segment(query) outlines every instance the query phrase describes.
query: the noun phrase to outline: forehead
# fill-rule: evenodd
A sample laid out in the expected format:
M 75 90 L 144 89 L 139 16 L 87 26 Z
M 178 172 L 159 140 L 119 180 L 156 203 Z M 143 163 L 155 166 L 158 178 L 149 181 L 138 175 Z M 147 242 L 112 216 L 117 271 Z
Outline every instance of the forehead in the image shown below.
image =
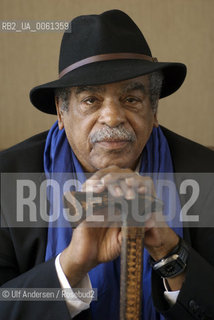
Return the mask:
M 77 95 L 85 91 L 89 91 L 93 93 L 98 92 L 102 93 L 106 92 L 109 88 L 113 89 L 118 90 L 122 93 L 124 93 L 135 90 L 139 90 L 144 93 L 145 93 L 148 86 L 149 78 L 147 75 L 143 76 L 142 76 L 131 79 L 126 80 L 103 85 L 85 86 L 80 86 L 74 87 L 73 86 L 72 91 Z

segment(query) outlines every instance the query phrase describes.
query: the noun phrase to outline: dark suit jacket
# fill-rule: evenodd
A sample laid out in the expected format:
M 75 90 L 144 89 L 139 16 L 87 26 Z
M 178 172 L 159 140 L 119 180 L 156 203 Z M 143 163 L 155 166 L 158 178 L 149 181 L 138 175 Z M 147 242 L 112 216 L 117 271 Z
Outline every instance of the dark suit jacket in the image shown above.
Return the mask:
M 152 280 L 153 299 L 156 309 L 168 319 L 214 319 L 214 232 L 212 228 L 184 228 L 184 239 L 190 243 L 191 247 L 187 270 L 186 278 L 175 305 L 170 308 L 164 298 L 162 279 L 153 273 Z M 3 227 L 0 232 L 0 283 L 2 287 L 29 288 L 59 288 L 60 286 L 55 268 L 54 259 L 44 263 L 46 246 L 47 228 L 9 228 Z M 162 128 L 170 146 L 175 172 L 213 172 L 214 166 L 214 153 L 206 148 L 173 133 L 166 129 Z M 29 139 L 1 153 L 0 162 L 1 172 L 43 172 L 43 154 L 47 131 Z M 64 301 L 50 302 L 42 302 L 0 301 L 0 320 L 25 320 L 34 319 L 69 320 L 70 316 Z M 6 221 L 13 213 L 10 209 L 9 203 L 2 203 L 2 215 Z M 75 319 L 90 319 L 90 309 L 78 315 Z M 207 197 L 196 208 L 201 215 L 205 210 Z M 180 183 L 178 178 L 176 184 Z

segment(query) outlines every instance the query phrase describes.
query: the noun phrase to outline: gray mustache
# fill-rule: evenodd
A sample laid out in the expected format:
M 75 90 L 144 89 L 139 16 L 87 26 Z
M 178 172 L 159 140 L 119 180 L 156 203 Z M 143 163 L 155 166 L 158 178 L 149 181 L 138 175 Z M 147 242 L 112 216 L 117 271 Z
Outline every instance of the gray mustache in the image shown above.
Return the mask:
M 133 142 L 136 140 L 136 135 L 132 132 L 129 131 L 122 126 L 118 126 L 118 127 L 111 128 L 109 127 L 105 127 L 97 131 L 91 135 L 90 140 L 90 141 L 92 144 L 98 142 L 106 140 L 112 140 L 110 139 L 119 140 L 125 140 Z

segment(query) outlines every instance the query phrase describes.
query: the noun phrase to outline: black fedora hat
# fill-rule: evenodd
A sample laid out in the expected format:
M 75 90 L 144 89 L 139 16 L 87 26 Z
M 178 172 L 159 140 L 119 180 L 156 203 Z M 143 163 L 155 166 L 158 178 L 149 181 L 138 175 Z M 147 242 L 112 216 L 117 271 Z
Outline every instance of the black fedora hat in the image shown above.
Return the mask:
M 180 87 L 184 80 L 186 75 L 186 66 L 181 63 L 157 62 L 157 58 L 153 58 L 149 47 L 143 35 L 137 26 L 129 16 L 120 10 L 111 10 L 98 15 L 91 15 L 79 16 L 70 22 L 71 32 L 65 32 L 62 39 L 59 61 L 59 79 L 33 88 L 30 92 L 30 100 L 35 107 L 44 112 L 52 114 L 56 114 L 54 98 L 54 89 L 64 87 L 69 87 L 85 85 L 94 85 L 105 84 L 129 79 L 161 70 L 164 76 L 164 79 L 160 98 L 166 97 L 174 92 Z

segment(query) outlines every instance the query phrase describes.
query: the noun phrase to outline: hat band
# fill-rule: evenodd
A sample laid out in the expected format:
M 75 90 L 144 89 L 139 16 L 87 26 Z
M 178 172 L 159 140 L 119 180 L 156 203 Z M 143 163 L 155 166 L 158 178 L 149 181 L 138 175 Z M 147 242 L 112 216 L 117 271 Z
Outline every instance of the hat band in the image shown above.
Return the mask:
M 112 60 L 125 59 L 136 59 L 147 60 L 153 62 L 157 62 L 157 58 L 153 58 L 153 57 L 142 54 L 132 53 L 111 53 L 109 54 L 104 54 L 92 56 L 85 59 L 83 59 L 73 64 L 72 64 L 61 71 L 59 75 L 59 78 L 63 78 L 62 77 L 69 72 L 82 66 L 85 65 L 95 62 Z

